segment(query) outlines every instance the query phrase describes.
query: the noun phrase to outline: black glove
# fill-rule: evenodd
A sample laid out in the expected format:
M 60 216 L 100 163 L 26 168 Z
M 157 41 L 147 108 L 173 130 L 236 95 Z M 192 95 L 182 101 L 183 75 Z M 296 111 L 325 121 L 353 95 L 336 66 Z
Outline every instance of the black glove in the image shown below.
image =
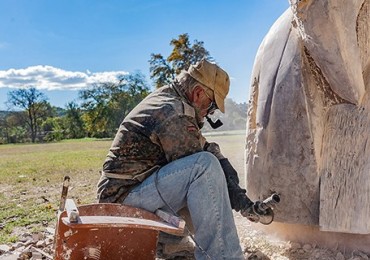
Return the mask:
M 258 204 L 256 203 L 259 203 L 258 201 L 254 203 L 248 207 L 245 208 L 241 210 L 241 214 L 242 216 L 247 218 L 249 221 L 254 222 L 259 222 L 260 216 L 256 210 L 257 208 L 258 210 Z
M 261 209 L 260 205 L 264 202 L 259 201 L 255 201 L 252 205 L 241 210 L 241 212 L 242 216 L 246 217 L 249 221 L 257 223 L 258 222 L 262 223 L 262 224 L 266 225 L 270 224 L 273 220 L 274 218 L 274 214 L 273 210 L 269 207 L 262 209 Z
M 220 160 L 220 163 L 224 172 L 227 184 L 228 191 L 232 209 L 233 209 L 238 212 L 238 211 L 251 207 L 254 203 L 248 198 L 246 194 L 246 190 L 241 188 L 238 184 L 239 184 L 239 179 L 236 171 L 232 166 L 227 158 L 225 158 Z
M 227 182 L 233 182 L 237 185 L 239 184 L 239 180 L 238 175 L 236 171 L 231 164 L 227 158 L 225 158 L 220 160 L 219 159 L 222 168 L 224 172 Z

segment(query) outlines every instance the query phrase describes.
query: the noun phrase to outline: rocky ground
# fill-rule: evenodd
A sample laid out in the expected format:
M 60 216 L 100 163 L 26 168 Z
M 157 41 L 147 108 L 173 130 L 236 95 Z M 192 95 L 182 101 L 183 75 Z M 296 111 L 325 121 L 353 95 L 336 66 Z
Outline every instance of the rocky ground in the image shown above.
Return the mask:
M 258 260 L 301 260 L 305 259 L 312 260 L 316 259 L 321 260 L 356 260 L 369 259 L 370 255 L 357 250 L 353 250 L 345 249 L 341 250 L 335 247 L 329 247 L 318 240 L 315 242 L 311 238 L 311 242 L 295 242 L 279 238 L 271 233 L 263 227 L 258 227 L 259 224 L 252 224 L 246 220 L 241 216 L 236 215 L 235 218 L 237 224 L 240 240 L 245 253 L 245 259 Z
M 264 230 L 260 229 L 257 224 L 252 224 L 240 215 L 235 214 L 235 218 L 242 247 L 246 259 L 253 260 L 291 260 L 308 259 L 331 260 L 356 260 L 369 259 L 370 255 L 357 250 L 342 250 L 325 247 L 319 244 L 313 243 L 304 243 L 292 242 L 276 238 L 269 234 Z M 4 260 L 35 259 L 53 259 L 53 251 L 54 227 L 45 227 L 44 232 L 31 233 L 21 229 L 19 231 L 20 238 L 18 242 L 12 244 L 0 245 L 0 259 Z

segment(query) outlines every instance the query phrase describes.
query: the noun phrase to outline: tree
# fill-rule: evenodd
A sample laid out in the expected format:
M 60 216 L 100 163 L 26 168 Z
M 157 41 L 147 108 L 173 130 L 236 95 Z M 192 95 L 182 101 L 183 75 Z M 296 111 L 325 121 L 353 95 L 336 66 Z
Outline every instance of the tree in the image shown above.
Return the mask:
M 105 83 L 93 84 L 91 88 L 80 91 L 79 95 L 83 102 L 81 106 L 85 111 L 83 115 L 83 118 L 88 135 L 94 137 L 110 137 L 114 135 L 118 126 L 126 115 L 144 98 L 149 94 L 149 88 L 145 81 L 145 77 L 140 73 L 138 72 L 133 74 L 125 75 L 120 78 L 118 83 L 109 82 Z
M 194 64 L 204 58 L 206 58 L 209 60 L 213 60 L 208 51 L 204 47 L 204 42 L 195 40 L 192 46 L 191 45 L 188 34 L 182 34 L 176 39 L 172 39 L 170 43 L 173 47 L 171 54 L 166 59 L 160 54 L 151 54 L 151 59 L 149 60 L 150 66 L 150 77 L 154 82 L 156 88 L 159 88 L 170 83 L 182 70 L 187 70 L 191 64 Z
M 20 89 L 8 92 L 7 104 L 9 108 L 19 108 L 24 110 L 24 115 L 23 119 L 25 124 L 28 126 L 30 133 L 32 142 L 34 143 L 36 139 L 37 133 L 40 128 L 42 122 L 39 120 L 46 117 L 51 107 L 49 103 L 47 102 L 47 98 L 44 94 L 33 87 L 24 89 Z
M 2 111 L 0 111 L 0 144 L 3 144 L 8 142 L 9 138 L 9 128 L 6 120 L 7 114 Z
M 64 117 L 62 118 L 64 119 L 63 124 L 65 130 L 65 134 L 66 138 L 81 138 L 85 136 L 85 128 L 84 123 L 82 117 L 82 111 L 80 107 L 78 106 L 76 102 L 69 102 L 66 107 L 66 113 Z
M 49 117 L 43 122 L 42 126 L 43 132 L 43 140 L 48 142 L 55 141 L 59 141 L 63 139 L 64 139 L 64 130 L 62 126 L 63 118 L 64 117 Z
M 26 134 L 27 132 L 21 120 L 21 116 L 20 115 L 24 112 L 7 112 L 3 114 L 2 114 L 0 118 L 0 142 L 1 144 L 6 143 L 15 143 L 20 142 L 25 140 Z

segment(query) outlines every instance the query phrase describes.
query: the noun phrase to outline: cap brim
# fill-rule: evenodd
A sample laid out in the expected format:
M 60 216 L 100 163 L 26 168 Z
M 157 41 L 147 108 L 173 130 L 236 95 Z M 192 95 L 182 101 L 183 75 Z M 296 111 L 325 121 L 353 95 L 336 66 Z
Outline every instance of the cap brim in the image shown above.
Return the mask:
M 219 110 L 223 113 L 225 113 L 225 111 L 224 98 L 223 98 L 217 94 L 215 93 L 214 92 L 215 96 L 215 101 Z

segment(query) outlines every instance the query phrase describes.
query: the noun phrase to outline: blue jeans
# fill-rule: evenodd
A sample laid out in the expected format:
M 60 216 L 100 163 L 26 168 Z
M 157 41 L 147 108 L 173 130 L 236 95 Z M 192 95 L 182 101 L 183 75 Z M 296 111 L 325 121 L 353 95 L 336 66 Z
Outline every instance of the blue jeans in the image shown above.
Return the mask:
M 217 158 L 212 154 L 208 152 L 200 152 L 195 154 L 176 160 L 164 166 L 146 179 L 129 193 L 123 204 L 129 205 L 145 209 L 152 212 L 158 209 L 162 209 L 168 212 L 172 212 L 166 205 L 166 203 L 176 212 L 186 206 L 188 207 L 194 228 L 196 242 L 203 248 L 211 259 L 244 259 L 239 240 L 228 195 L 227 186 L 223 171 Z M 196 247 L 195 252 L 196 259 L 210 259 L 200 249 Z M 158 188 L 160 193 L 166 202 L 164 203 L 158 193 L 155 183 L 157 177 Z

